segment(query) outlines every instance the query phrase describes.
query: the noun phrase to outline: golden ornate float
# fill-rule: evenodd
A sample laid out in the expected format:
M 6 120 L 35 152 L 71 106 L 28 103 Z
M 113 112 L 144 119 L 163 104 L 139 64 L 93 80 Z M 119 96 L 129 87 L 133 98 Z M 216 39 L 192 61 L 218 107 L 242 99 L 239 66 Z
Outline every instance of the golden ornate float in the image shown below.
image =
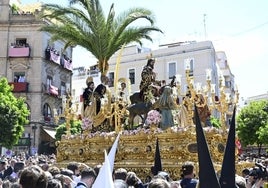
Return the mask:
M 195 126 L 193 122 L 193 106 L 195 105 L 201 110 L 206 106 L 211 110 L 217 110 L 220 114 L 222 128 L 207 127 L 203 127 L 213 163 L 216 170 L 220 170 L 223 158 L 227 137 L 226 125 L 225 124 L 226 120 L 224 119 L 229 112 L 238 101 L 238 92 L 235 93 L 236 98 L 232 100 L 223 93 L 224 89 L 223 85 L 219 84 L 221 93 L 218 101 L 215 100 L 215 88 L 211 89 L 210 81 L 211 77 L 208 70 L 207 77 L 207 83 L 208 85 L 204 91 L 193 87 L 193 83 L 188 70 L 186 70 L 187 80 L 190 95 L 185 98 L 185 103 L 181 104 L 185 106 L 178 106 L 176 114 L 180 114 L 181 110 L 186 106 L 186 110 L 187 114 L 186 119 L 184 124 L 176 124 L 176 126 L 163 130 L 154 125 L 147 127 L 140 127 L 134 130 L 124 130 L 122 123 L 122 118 L 127 115 L 126 105 L 116 98 L 111 103 L 111 93 L 108 93 L 108 101 L 102 107 L 100 113 L 96 115 L 93 119 L 99 126 L 106 118 L 111 124 L 107 126 L 113 127 L 113 131 L 99 131 L 93 132 L 84 130 L 83 134 L 73 135 L 63 135 L 61 140 L 57 144 L 57 161 L 59 165 L 63 165 L 69 162 L 74 161 L 86 163 L 90 166 L 95 166 L 104 162 L 104 150 L 109 151 L 119 132 L 121 133 L 117 149 L 115 161 L 115 168 L 122 167 L 135 172 L 140 176 L 144 178 L 150 174 L 151 167 L 154 163 L 154 158 L 156 146 L 156 141 L 158 138 L 163 169 L 169 172 L 172 178 L 178 179 L 181 175 L 180 169 L 182 164 L 186 161 L 190 161 L 194 162 L 198 170 L 198 159 L 196 137 Z M 237 164 L 237 171 L 241 172 L 244 167 L 250 164 Z M 176 88 L 179 95 L 180 81 L 179 80 Z M 203 94 L 202 104 L 199 98 L 195 98 Z M 213 98 L 212 103 L 208 102 L 211 97 Z M 120 83 L 126 79 L 119 79 Z M 175 115 L 177 118 L 183 116 Z
M 143 128 L 131 131 L 123 131 L 120 136 L 115 161 L 115 167 L 122 167 L 137 172 L 141 177 L 145 177 L 150 174 L 150 169 L 154 162 L 154 157 L 157 137 L 160 146 L 162 163 L 164 170 L 170 172 L 172 177 L 180 177 L 180 168 L 183 162 L 188 161 L 194 161 L 198 167 L 197 161 L 198 162 L 197 148 L 195 132 L 192 131 L 192 127 L 186 128 L 173 127 L 164 131 L 158 128 L 151 128 L 147 129 Z M 105 148 L 108 152 L 117 136 L 116 132 L 103 133 L 105 132 L 99 132 L 92 134 L 84 134 L 80 135 L 64 136 L 58 145 L 57 150 L 57 163 L 67 163 L 71 161 L 76 161 L 85 163 L 91 166 L 103 163 L 104 159 L 103 152 Z M 220 130 L 213 128 L 205 128 L 205 133 L 213 161 L 217 165 L 221 164 L 225 147 L 226 137 Z

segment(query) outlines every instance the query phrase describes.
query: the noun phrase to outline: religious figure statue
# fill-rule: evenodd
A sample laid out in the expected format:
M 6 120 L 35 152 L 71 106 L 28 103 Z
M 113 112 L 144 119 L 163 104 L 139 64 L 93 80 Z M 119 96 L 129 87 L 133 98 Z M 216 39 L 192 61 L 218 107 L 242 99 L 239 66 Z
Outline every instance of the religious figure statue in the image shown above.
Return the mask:
M 187 106 L 186 108 L 185 104 L 181 104 L 179 107 L 179 110 L 176 117 L 177 118 L 178 126 L 181 127 L 187 127 L 188 125 L 188 115 Z
M 173 117 L 172 110 L 175 110 L 177 107 L 177 105 L 174 100 L 172 96 L 172 88 L 169 86 L 165 86 L 162 94 L 158 100 L 154 103 L 154 107 L 159 109 L 161 114 L 161 118 L 160 127 L 161 128 L 164 130 L 170 127 L 174 126 L 174 121 Z
M 87 87 L 84 91 L 83 94 L 83 98 L 84 110 L 85 110 L 87 106 L 91 105 L 91 97 L 93 93 L 95 85 L 94 87 L 93 77 L 92 79 L 92 77 L 88 77 L 86 81 Z
M 207 105 L 203 95 L 201 94 L 197 94 L 195 97 L 195 104 L 196 104 L 200 119 L 201 123 L 205 125 L 206 126 L 212 126 L 210 121 L 210 117 L 211 113 L 209 108 L 208 105 Z
M 155 59 L 151 58 L 152 59 L 148 59 L 147 64 L 143 69 L 141 75 L 141 82 L 139 87 L 140 89 L 140 94 L 144 102 L 148 102 L 150 100 L 150 96 L 152 96 L 153 95 L 151 89 L 152 91 L 152 88 L 157 81 L 156 80 L 156 75 L 154 71 L 153 72 L 154 67 Z
M 106 86 L 102 84 L 99 84 L 94 91 L 91 97 L 91 103 L 92 103 L 91 105 L 86 107 L 85 111 L 84 116 L 92 119 L 100 112 L 101 106 L 101 99 L 105 97 L 104 96 L 106 92 Z
M 125 82 L 121 82 L 118 93 L 119 100 L 124 101 L 126 101 L 126 83 Z

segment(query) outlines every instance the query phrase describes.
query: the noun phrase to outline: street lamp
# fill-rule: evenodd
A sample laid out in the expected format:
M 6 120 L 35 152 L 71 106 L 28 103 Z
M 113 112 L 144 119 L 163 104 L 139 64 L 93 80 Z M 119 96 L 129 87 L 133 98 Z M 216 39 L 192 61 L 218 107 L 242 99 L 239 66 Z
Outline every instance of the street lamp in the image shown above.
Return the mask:
M 34 135 L 33 140 L 33 146 L 35 149 L 35 142 L 36 138 L 35 140 L 37 127 L 35 123 L 32 127 L 33 135 Z

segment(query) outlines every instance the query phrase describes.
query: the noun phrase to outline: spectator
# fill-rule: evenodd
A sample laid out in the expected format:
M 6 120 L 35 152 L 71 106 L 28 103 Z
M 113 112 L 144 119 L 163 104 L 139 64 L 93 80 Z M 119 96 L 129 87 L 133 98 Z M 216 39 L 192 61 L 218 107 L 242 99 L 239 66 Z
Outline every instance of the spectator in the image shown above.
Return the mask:
M 180 183 L 179 181 L 172 181 L 171 184 L 171 188 L 181 188 Z
M 81 179 L 79 183 L 77 184 L 76 188 L 91 188 L 96 178 L 96 174 L 94 170 L 94 169 L 89 167 L 89 168 L 82 170 L 81 175 Z
M 54 166 L 50 166 L 48 170 L 51 174 L 53 177 L 58 174 L 60 174 L 60 169 L 58 167 Z
M 61 184 L 60 180 L 56 179 L 49 179 L 48 182 L 47 188 L 62 188 L 62 184 Z
M 31 166 L 22 170 L 20 177 L 20 178 L 19 182 L 22 187 L 23 188 L 46 188 L 48 183 L 48 179 L 44 172 L 43 171 L 39 166 Z
M 96 172 L 96 176 L 98 176 L 100 169 L 102 166 L 103 165 L 99 164 L 94 167 L 94 171 Z
M 159 171 L 157 176 L 159 176 L 168 181 L 169 183 L 171 180 L 169 173 L 168 173 L 164 171 L 160 171 L 160 173 Z
M 170 186 L 169 182 L 168 182 L 164 179 L 157 177 L 158 178 L 154 178 L 148 185 L 148 188 L 170 188 Z
M 184 188 L 196 188 L 196 186 L 198 182 L 198 180 L 196 179 L 194 179 L 195 174 L 194 173 L 194 166 L 192 162 L 185 162 L 187 163 L 183 164 L 182 169 L 181 168 L 183 178 L 180 183 L 181 187 Z
M 126 184 L 127 182 L 128 186 L 132 186 L 134 188 L 144 188 L 142 181 L 139 179 L 135 172 L 128 172 L 127 175 L 126 180 Z
M 20 170 L 21 172 L 23 170 L 25 165 L 24 164 L 23 162 L 16 162 L 14 166 L 14 170 L 10 176 L 11 178 L 16 179 L 19 177 Z
M 4 178 L 10 176 L 14 170 L 14 166 L 17 161 L 15 160 L 17 159 L 11 159 L 9 163 L 10 163 L 9 167 L 5 170 L 4 174 Z
M 0 179 L 2 179 L 3 181 L 4 177 L 4 173 L 6 169 L 7 162 L 4 160 L 0 160 Z
M 72 178 L 76 185 L 80 180 L 80 173 L 79 164 L 76 162 L 71 162 L 67 165 L 67 169 L 71 170 L 73 172 L 72 177 Z
M 128 187 L 127 182 L 126 184 L 127 170 L 123 168 L 119 168 L 115 170 L 114 175 L 114 184 L 116 188 L 123 188 Z
M 119 168 L 115 170 L 114 174 L 114 178 L 115 180 L 120 179 L 124 181 L 126 180 L 127 174 L 127 170 L 123 168 Z

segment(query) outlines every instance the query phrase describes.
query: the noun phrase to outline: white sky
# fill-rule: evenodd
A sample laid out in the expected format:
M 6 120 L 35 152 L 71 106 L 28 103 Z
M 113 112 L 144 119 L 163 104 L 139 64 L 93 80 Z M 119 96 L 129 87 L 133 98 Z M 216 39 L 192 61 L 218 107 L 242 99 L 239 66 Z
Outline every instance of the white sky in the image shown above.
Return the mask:
M 255 1 L 249 0 L 189 0 L 185 1 L 179 0 L 100 0 L 104 11 L 108 12 L 110 6 L 113 2 L 115 5 L 115 13 L 118 14 L 132 7 L 144 7 L 153 11 L 156 18 L 156 24 L 160 29 L 164 31 L 164 35 L 160 34 L 153 34 L 154 43 L 145 42 L 143 46 L 154 48 L 160 44 L 174 42 L 193 40 L 199 41 L 204 39 L 213 41 L 216 51 L 225 51 L 232 72 L 235 76 L 236 83 L 241 94 L 240 96 L 245 98 L 256 95 L 268 93 L 268 61 L 268 32 L 268 0 L 262 0 Z M 84 65 L 89 65 L 89 63 L 93 63 L 90 54 L 84 50 L 79 48 L 75 50 L 73 61 L 75 66 Z M 21 0 L 22 4 L 37 2 L 37 0 Z M 55 0 L 43 0 L 44 3 L 55 3 Z M 67 5 L 68 0 L 61 0 L 57 2 Z M 205 13 L 206 33 L 205 38 L 204 15 Z

